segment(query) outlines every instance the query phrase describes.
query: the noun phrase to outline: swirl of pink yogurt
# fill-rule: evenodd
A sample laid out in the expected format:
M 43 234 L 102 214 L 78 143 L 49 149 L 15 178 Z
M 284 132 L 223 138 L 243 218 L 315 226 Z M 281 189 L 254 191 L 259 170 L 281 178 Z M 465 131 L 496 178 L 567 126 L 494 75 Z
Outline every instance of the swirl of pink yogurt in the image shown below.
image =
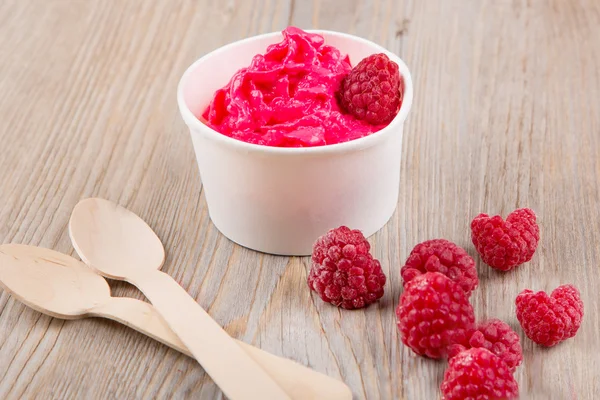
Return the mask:
M 335 94 L 343 78 L 352 68 L 349 57 L 341 54 L 337 48 L 325 44 L 322 35 L 308 33 L 298 28 L 289 27 L 283 31 L 283 41 L 268 47 L 265 54 L 255 55 L 249 67 L 237 71 L 228 84 L 216 92 L 211 102 L 202 115 L 207 125 L 224 135 L 249 143 L 279 147 L 310 147 L 341 143 L 363 137 L 382 129 L 385 125 L 371 125 L 343 112 L 338 105 Z

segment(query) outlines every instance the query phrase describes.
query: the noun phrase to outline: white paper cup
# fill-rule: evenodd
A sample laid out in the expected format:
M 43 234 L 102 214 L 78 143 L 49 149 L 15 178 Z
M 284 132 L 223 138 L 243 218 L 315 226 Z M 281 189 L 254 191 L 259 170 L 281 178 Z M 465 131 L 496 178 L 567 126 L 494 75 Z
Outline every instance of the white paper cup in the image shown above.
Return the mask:
M 309 255 L 316 239 L 330 229 L 343 225 L 362 230 L 367 237 L 382 228 L 394 213 L 398 200 L 400 166 L 402 147 L 403 125 L 412 104 L 413 92 L 411 76 L 407 66 L 399 57 L 376 44 L 359 37 L 330 31 L 309 31 L 323 35 L 326 43 L 349 55 L 353 66 L 368 55 L 384 52 L 397 64 L 404 81 L 404 94 L 401 109 L 389 126 L 371 135 L 345 143 L 309 148 L 279 148 L 250 144 L 222 135 L 201 122 L 195 115 L 200 115 L 209 104 L 215 91 L 224 86 L 239 69 L 249 65 L 254 55 L 265 52 L 268 45 L 282 41 L 282 34 L 278 32 L 253 37 L 224 46 L 199 59 L 186 70 L 178 86 L 178 102 L 181 114 L 190 131 L 211 219 L 218 230 L 231 240 L 243 246 L 266 253 L 285 255 Z

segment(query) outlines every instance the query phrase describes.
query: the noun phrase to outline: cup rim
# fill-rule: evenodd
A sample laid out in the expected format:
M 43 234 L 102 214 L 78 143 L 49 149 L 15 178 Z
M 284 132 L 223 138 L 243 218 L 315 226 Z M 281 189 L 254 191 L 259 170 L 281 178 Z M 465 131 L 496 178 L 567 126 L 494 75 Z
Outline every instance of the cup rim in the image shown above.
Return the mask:
M 338 153 L 360 150 L 371 147 L 397 131 L 405 121 L 411 108 L 413 99 L 413 88 L 412 79 L 409 68 L 402 59 L 382 46 L 361 37 L 336 31 L 314 29 L 316 30 L 304 30 L 310 33 L 325 34 L 329 36 L 337 36 L 366 44 L 375 48 L 380 52 L 385 53 L 391 59 L 398 64 L 400 73 L 404 81 L 403 101 L 398 113 L 390 123 L 385 128 L 366 136 L 341 143 L 308 147 L 280 147 L 261 145 L 247 142 L 227 136 L 202 123 L 192 112 L 187 105 L 183 93 L 185 84 L 196 67 L 208 58 L 234 47 L 241 46 L 250 42 L 266 38 L 281 36 L 281 31 L 277 31 L 253 36 L 224 45 L 204 55 L 191 64 L 185 71 L 180 79 L 177 89 L 177 100 L 181 115 L 188 127 L 193 130 L 203 131 L 213 140 L 245 152 L 253 152 L 292 155 L 314 155 Z

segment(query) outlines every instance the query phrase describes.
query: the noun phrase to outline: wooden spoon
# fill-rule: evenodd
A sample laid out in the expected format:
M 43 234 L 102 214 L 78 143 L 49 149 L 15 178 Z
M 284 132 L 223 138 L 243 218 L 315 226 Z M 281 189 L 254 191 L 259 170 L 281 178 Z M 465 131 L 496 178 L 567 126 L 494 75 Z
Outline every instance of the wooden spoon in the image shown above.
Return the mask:
M 239 347 L 236 343 L 176 281 L 167 274 L 159 270 L 163 264 L 165 256 L 163 245 L 152 229 L 137 215 L 124 208 L 106 200 L 93 198 L 80 201 L 74 209 L 70 218 L 69 229 L 73 245 L 84 262 L 109 278 L 127 281 L 142 291 L 156 309 L 228 398 L 233 400 L 252 399 L 288 399 L 288 396 L 258 364 Z
M 102 317 L 117 321 L 185 354 L 192 356 L 185 346 L 167 325 L 151 304 L 136 299 L 111 297 L 109 287 L 105 279 L 74 258 L 59 252 L 39 247 L 15 244 L 0 245 L 0 286 L 26 305 L 44 314 L 63 319 L 76 319 L 88 317 Z M 237 340 L 238 345 L 264 369 L 294 399 L 316 399 L 321 398 L 347 400 L 352 398 L 349 388 L 341 382 L 326 375 L 319 373 L 290 360 L 278 357 Z

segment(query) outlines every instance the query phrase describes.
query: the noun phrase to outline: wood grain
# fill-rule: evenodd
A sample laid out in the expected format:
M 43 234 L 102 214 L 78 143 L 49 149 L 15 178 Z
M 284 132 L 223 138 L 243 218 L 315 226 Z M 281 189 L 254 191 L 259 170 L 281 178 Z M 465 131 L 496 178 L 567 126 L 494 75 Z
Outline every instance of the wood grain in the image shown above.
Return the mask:
M 453 240 L 476 256 L 469 242 L 469 221 L 479 212 L 506 214 L 516 207 L 531 206 L 538 213 L 543 239 L 533 260 L 510 274 L 496 273 L 477 260 L 481 284 L 472 297 L 478 318 L 497 317 L 506 320 L 521 335 L 525 359 L 516 376 L 524 399 L 591 399 L 600 398 L 599 343 L 600 225 L 600 3 L 593 0 L 343 0 L 284 1 L 4 0 L 0 4 L 0 241 L 40 245 L 73 254 L 67 230 L 70 212 L 80 198 L 96 196 L 115 201 L 142 216 L 157 232 L 167 250 L 166 270 L 234 337 L 346 381 L 358 399 L 437 399 L 445 364 L 416 357 L 399 342 L 393 310 L 400 292 L 399 269 L 414 244 L 436 236 Z M 306 289 L 309 259 L 267 256 L 236 246 L 220 235 L 210 223 L 189 137 L 176 108 L 175 89 L 180 75 L 191 62 L 212 49 L 243 37 L 284 28 L 287 24 L 349 32 L 376 41 L 401 55 L 413 72 L 415 99 L 405 130 L 401 191 L 397 212 L 388 225 L 369 240 L 390 281 L 381 303 L 362 311 L 342 312 L 323 303 Z M 193 360 L 118 324 L 100 320 L 62 321 L 43 316 L 0 292 L 0 399 L 220 398 L 220 392 Z M 587 310 L 578 336 L 552 349 L 541 349 L 524 336 L 514 315 L 514 298 L 524 288 L 549 290 L 569 281 L 579 287 Z M 130 286 L 113 284 L 113 292 L 120 296 L 143 297 Z

